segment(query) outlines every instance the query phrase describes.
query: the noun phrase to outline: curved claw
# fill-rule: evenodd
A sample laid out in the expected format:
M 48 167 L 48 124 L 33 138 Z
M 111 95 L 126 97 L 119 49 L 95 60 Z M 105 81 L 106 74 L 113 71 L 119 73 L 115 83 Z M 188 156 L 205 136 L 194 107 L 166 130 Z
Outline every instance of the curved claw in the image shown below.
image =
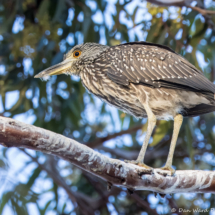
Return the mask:
M 151 171 L 151 173 L 154 173 L 154 169 L 152 167 L 148 166 L 145 164 L 141 162 L 139 162 L 135 160 L 124 160 L 124 162 L 134 164 L 144 168 Z
M 139 163 L 135 160 L 124 160 L 125 163 L 129 163 L 137 165 Z
M 167 170 L 171 172 L 171 176 L 173 176 L 175 172 L 175 169 L 171 166 L 165 165 L 164 167 L 158 168 L 162 170 Z

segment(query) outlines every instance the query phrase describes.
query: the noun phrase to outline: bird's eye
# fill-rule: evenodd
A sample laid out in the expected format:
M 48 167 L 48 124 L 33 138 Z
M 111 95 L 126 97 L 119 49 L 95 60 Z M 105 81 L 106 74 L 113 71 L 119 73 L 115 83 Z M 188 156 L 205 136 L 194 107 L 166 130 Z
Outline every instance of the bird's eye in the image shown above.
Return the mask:
M 81 51 L 76 51 L 73 53 L 73 57 L 77 58 L 78 57 L 81 55 Z

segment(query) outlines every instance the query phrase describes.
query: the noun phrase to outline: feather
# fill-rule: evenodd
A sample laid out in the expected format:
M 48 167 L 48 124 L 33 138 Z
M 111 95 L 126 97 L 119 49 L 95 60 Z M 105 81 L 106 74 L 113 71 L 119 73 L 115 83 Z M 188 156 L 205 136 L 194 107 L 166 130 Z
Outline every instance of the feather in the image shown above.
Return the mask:
M 211 96 L 215 94 L 215 85 L 211 82 L 196 68 L 185 59 L 176 53 L 171 49 L 165 46 L 144 42 L 135 42 L 131 43 L 127 43 L 112 47 L 110 52 L 107 48 L 107 50 L 104 54 L 108 55 L 102 59 L 102 63 L 111 65 L 106 71 L 109 78 L 116 83 L 122 85 L 127 86 L 131 83 L 141 84 L 149 86 L 153 88 L 165 87 L 179 90 L 184 89 L 196 92 L 201 92 Z M 107 58 L 109 62 L 105 62 Z
M 184 109 L 183 113 L 181 114 L 185 117 L 193 117 L 208 113 L 215 111 L 215 106 L 205 104 L 201 104 L 199 105 L 198 105 L 192 108 L 188 109 Z

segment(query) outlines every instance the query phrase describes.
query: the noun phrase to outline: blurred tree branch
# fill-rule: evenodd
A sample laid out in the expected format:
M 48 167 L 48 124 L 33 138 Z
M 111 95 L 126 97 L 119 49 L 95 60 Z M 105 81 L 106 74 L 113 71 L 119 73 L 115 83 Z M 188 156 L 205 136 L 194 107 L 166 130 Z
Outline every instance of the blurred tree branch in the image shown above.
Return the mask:
M 135 132 L 139 130 L 144 126 L 142 125 L 138 125 L 133 127 L 132 127 L 126 130 L 123 130 L 119 132 L 117 132 L 113 134 L 111 134 L 105 137 L 97 138 L 93 141 L 88 143 L 85 144 L 89 147 L 94 148 L 100 145 L 104 142 L 117 137 L 120 136 L 124 135 L 125 134 L 130 134 Z
M 175 6 L 182 7 L 184 6 L 192 9 L 193 10 L 194 10 L 202 14 L 203 15 L 210 15 L 215 14 L 215 11 L 207 10 L 196 6 L 192 6 L 189 4 L 195 0 L 180 0 L 176 1 L 172 0 L 173 1 L 169 0 L 147 0 L 147 2 L 148 2 L 159 5 L 160 6 Z
M 202 14 L 203 15 L 214 15 L 215 13 L 215 11 L 207 10 L 203 9 L 199 7 L 193 6 L 195 7 L 191 6 L 187 6 L 190 8 L 193 10 L 194 10 Z
M 55 167 L 52 164 L 51 166 L 46 164 L 47 165 L 43 165 L 38 162 L 37 158 L 34 157 L 24 150 L 22 150 L 23 152 L 31 158 L 33 162 L 37 163 L 37 164 L 41 170 L 43 170 L 52 178 L 54 182 L 63 188 L 64 188 L 68 195 L 70 199 L 73 203 L 77 203 L 82 214 L 86 215 L 90 215 L 93 214 L 92 205 L 95 205 L 93 204 L 92 203 L 92 199 L 83 193 L 75 192 L 73 192 L 69 186 L 70 185 L 67 185 L 65 181 L 60 175 L 57 171 Z M 52 161 L 53 163 L 53 158 Z M 90 208 L 89 206 L 90 204 Z
M 142 206 L 144 208 L 146 208 L 149 213 L 149 214 L 158 215 L 157 211 L 155 210 L 157 209 L 151 209 L 150 204 L 147 202 L 142 200 L 142 198 L 135 193 L 132 195 L 133 198 L 137 203 L 138 204 Z
M 127 160 L 135 160 L 137 157 L 139 153 L 139 151 L 135 150 L 130 151 L 117 148 L 110 148 L 103 146 L 99 146 L 98 149 L 103 150 L 107 152 L 109 152 L 113 155 L 115 155 L 119 158 L 121 158 Z M 146 163 L 149 163 L 158 158 L 165 158 L 165 160 L 168 153 L 168 149 L 162 149 L 158 151 L 155 151 L 154 149 L 150 151 L 147 151 L 147 155 L 146 153 L 145 158 Z M 178 153 L 176 149 L 175 156 L 173 157 L 177 157 L 184 158 L 185 156 L 189 156 L 187 153 L 179 152 Z
M 33 156 L 23 149 L 21 149 L 23 152 L 31 158 L 33 162 L 37 163 L 37 164 L 41 170 L 45 171 L 53 180 L 57 185 L 65 189 L 71 201 L 74 203 L 76 202 L 78 204 L 81 214 L 88 215 L 94 214 L 94 210 L 95 210 L 99 209 L 102 205 L 106 204 L 106 202 L 109 196 L 120 192 L 121 190 L 117 188 L 116 189 L 112 189 L 111 192 L 106 191 L 105 193 L 104 190 L 100 190 L 99 194 L 102 196 L 99 198 L 93 198 L 83 193 L 77 191 L 75 192 L 72 191 L 69 185 L 67 185 L 64 179 L 58 172 L 56 168 L 57 164 L 55 159 L 52 158 L 54 157 L 49 156 L 49 162 L 46 162 L 45 165 L 40 163 L 39 162 L 37 158 Z M 95 185 L 98 186 L 98 183 L 94 183 Z M 86 173 L 83 174 L 86 176 Z M 89 175 L 88 178 L 89 180 Z
M 8 147 L 22 147 L 40 151 L 60 157 L 65 160 L 67 160 L 84 170 L 107 181 L 111 188 L 111 185 L 115 185 L 124 187 L 135 190 L 150 190 L 155 192 L 164 193 L 194 192 L 203 193 L 208 192 L 215 193 L 215 172 L 211 171 L 189 170 L 177 171 L 174 177 L 169 176 L 167 171 L 156 169 L 152 175 L 151 171 L 135 165 L 118 160 L 109 158 L 76 141 L 50 131 L 30 125 L 5 117 L 0 117 L 0 135 L 1 145 Z M 57 173 L 54 173 L 56 181 L 61 181 Z M 74 194 L 70 196 L 74 200 Z
M 21 148 L 21 152 L 22 151 L 31 158 L 33 162 L 37 163 L 37 164 L 41 170 L 45 171 L 53 180 L 57 185 L 65 189 L 71 201 L 78 204 L 81 214 L 87 215 L 89 214 L 90 215 L 94 213 L 93 211 L 97 210 L 106 204 L 107 201 L 109 196 L 119 194 L 122 190 L 116 187 L 110 191 L 111 192 L 107 191 L 104 192 L 104 188 L 102 187 L 100 183 L 98 183 L 97 179 L 88 173 L 89 172 L 83 171 L 84 175 L 101 197 L 99 198 L 92 198 L 88 196 L 83 193 L 77 191 L 75 192 L 72 191 L 69 185 L 67 185 L 63 177 L 61 177 L 56 168 L 57 164 L 56 165 L 56 161 L 52 156 L 48 156 L 49 160 L 49 162 L 45 162 L 45 164 L 41 164 L 36 157 L 34 157 L 25 150 Z M 153 211 L 153 214 L 157 214 L 156 210 L 151 209 L 149 203 L 141 198 L 140 196 L 135 193 L 131 197 L 136 201 L 137 201 L 139 205 L 147 211 L 152 213 Z
M 176 6 L 180 7 L 188 5 L 192 2 L 194 1 L 192 0 L 176 0 L 178 1 L 170 0 L 147 0 L 147 2 L 148 2 L 159 5 L 160 6 Z

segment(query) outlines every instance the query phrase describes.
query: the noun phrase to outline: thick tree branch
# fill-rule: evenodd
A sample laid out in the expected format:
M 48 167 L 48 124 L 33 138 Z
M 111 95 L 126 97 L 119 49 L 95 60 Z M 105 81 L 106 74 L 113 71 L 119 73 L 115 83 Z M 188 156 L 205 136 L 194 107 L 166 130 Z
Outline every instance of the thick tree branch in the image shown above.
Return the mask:
M 5 117 L 0 117 L 0 141 L 3 146 L 8 147 L 22 147 L 40 151 L 61 157 L 61 158 L 69 161 L 79 167 L 109 182 L 109 184 L 125 187 L 136 190 L 149 190 L 165 194 L 168 193 L 191 192 L 205 193 L 206 192 L 215 193 L 215 172 L 211 171 L 189 170 L 177 171 L 174 177 L 168 176 L 169 172 L 157 169 L 155 169 L 154 174 L 144 168 L 115 159 L 111 159 L 76 141 L 50 131 L 30 125 Z

